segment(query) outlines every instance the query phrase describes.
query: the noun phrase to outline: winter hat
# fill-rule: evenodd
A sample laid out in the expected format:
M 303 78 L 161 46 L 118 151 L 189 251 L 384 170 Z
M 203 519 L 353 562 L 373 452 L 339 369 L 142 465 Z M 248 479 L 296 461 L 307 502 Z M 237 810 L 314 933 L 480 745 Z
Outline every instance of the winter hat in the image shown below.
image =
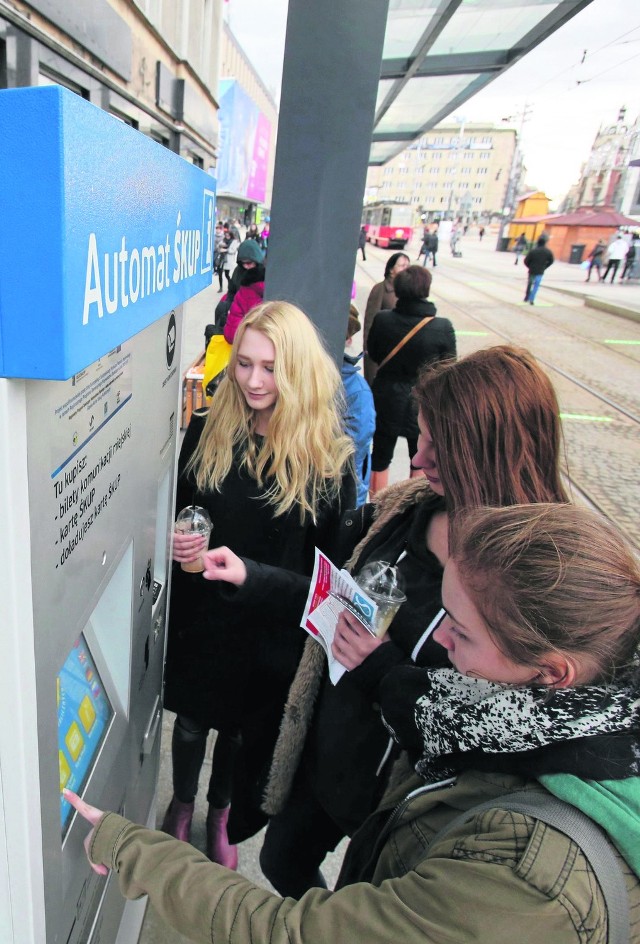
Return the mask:
M 252 239 L 249 239 L 242 242 L 238 250 L 237 257 L 238 262 L 247 261 L 255 262 L 256 264 L 260 264 L 264 262 L 264 253 L 259 247 L 256 241 Z

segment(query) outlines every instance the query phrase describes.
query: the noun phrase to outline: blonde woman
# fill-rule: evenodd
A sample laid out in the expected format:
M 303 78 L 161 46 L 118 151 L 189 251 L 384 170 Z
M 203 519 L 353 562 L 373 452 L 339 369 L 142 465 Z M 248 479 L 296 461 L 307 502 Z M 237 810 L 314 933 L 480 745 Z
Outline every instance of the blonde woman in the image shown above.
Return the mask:
M 196 413 L 185 435 L 179 463 L 177 510 L 192 504 L 206 507 L 213 523 L 212 542 L 218 567 L 271 565 L 310 575 L 316 545 L 330 552 L 329 539 L 335 533 L 341 510 L 354 505 L 351 440 L 343 433 L 340 376 L 309 319 L 292 304 L 276 301 L 257 306 L 244 318 L 236 334 L 226 378 L 221 382 L 208 412 Z M 290 626 L 271 625 L 252 595 L 227 582 L 207 580 L 174 565 L 166 672 L 165 706 L 177 714 L 172 743 L 174 794 L 162 828 L 177 838 L 188 841 L 208 730 L 218 731 L 208 792 L 207 853 L 212 860 L 236 868 L 237 851 L 229 842 L 227 825 L 231 798 L 236 835 L 241 839 L 263 825 L 258 812 L 262 771 L 269 759 L 287 691 L 305 640 L 294 611 Z M 173 554 L 176 564 L 189 564 L 206 550 L 198 536 L 175 533 Z

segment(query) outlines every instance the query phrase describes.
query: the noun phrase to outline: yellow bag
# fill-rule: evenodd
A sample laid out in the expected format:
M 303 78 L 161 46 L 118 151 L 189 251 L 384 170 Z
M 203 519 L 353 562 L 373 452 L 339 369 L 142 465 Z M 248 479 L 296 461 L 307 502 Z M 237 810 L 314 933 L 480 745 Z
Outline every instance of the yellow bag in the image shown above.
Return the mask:
M 214 334 L 210 339 L 206 348 L 203 378 L 202 382 L 205 399 L 210 400 L 226 372 L 230 357 L 232 345 L 228 343 L 222 334 Z

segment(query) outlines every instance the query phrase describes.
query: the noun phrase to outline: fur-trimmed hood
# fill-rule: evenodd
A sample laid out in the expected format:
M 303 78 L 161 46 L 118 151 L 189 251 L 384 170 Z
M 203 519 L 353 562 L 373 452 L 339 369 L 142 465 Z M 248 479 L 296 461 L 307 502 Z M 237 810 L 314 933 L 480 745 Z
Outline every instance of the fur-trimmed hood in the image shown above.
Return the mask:
M 326 660 L 324 649 L 310 637 L 306 643 L 296 674 L 290 688 L 263 797 L 262 810 L 271 817 L 282 811 L 288 797 L 302 754 L 313 716 L 315 705 L 326 671 Z M 411 507 L 436 497 L 425 479 L 411 479 L 393 485 L 376 495 L 373 523 L 356 547 L 344 568 L 351 571 L 355 568 L 364 548 L 393 518 L 402 514 Z M 350 522 L 346 518 L 344 523 L 348 526 Z

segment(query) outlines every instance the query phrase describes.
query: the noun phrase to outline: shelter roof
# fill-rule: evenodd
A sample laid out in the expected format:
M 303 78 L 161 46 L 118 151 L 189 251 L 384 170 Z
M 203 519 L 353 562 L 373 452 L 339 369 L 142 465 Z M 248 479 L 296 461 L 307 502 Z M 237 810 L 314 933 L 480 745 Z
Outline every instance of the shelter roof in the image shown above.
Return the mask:
M 621 214 L 612 207 L 603 206 L 599 207 L 580 207 L 576 211 L 566 214 L 551 215 L 547 219 L 548 225 L 582 226 L 617 228 L 623 226 L 638 226 L 638 221 Z
M 588 5 L 592 0 L 389 0 L 389 6 L 369 163 L 373 165 L 384 164 L 423 134 L 452 114 L 466 101 L 504 72 Z M 467 147 L 463 140 L 458 146 Z

